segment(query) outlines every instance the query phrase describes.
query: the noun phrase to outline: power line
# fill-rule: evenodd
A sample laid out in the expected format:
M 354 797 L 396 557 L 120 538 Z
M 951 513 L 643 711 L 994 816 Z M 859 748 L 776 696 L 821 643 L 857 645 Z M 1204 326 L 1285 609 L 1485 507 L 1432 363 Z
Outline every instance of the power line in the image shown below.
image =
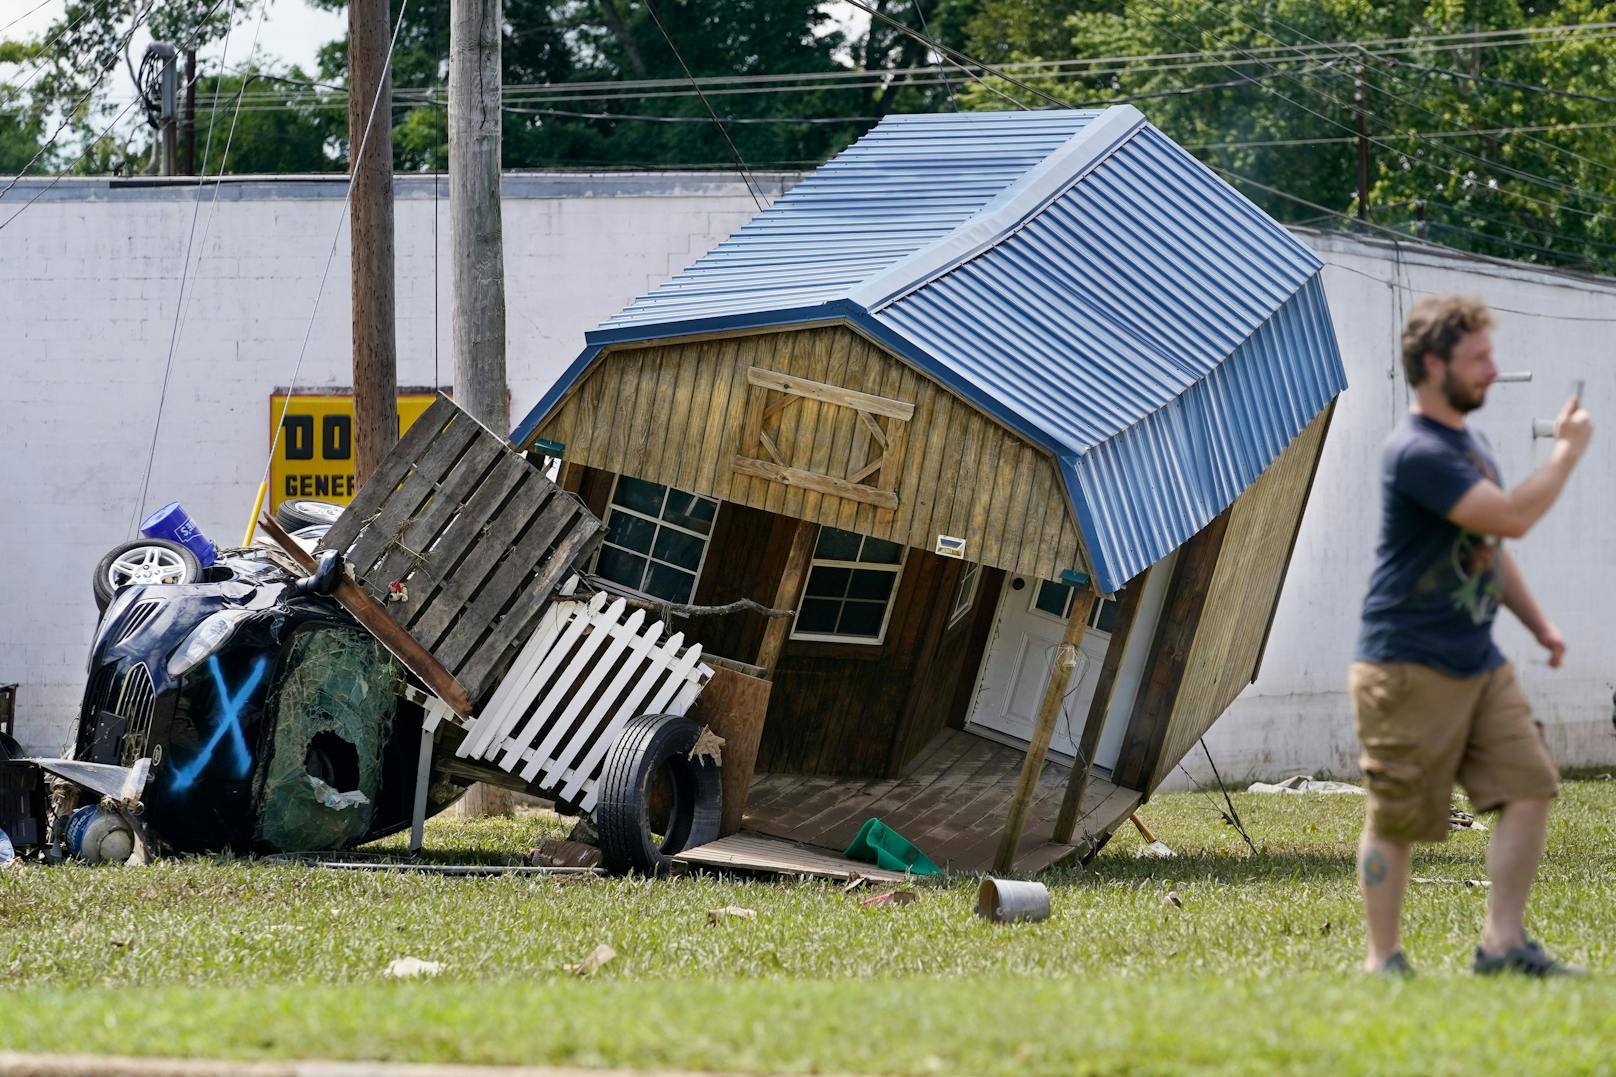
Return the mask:
M 39 11 L 54 0 L 42 0 L 37 5 L 0 27 L 0 34 L 2 34 L 13 26 Z
M 652 0 L 644 0 L 646 8 L 690 83 L 696 90 L 713 123 L 717 128 L 733 156 L 738 169 L 759 212 L 763 212 L 765 207 L 748 171 L 739 151 L 705 95 L 700 88 L 657 11 Z
M 80 25 L 93 14 L 100 14 L 110 0 L 97 0 L 92 4 L 88 5 L 80 16 L 61 30 L 49 41 L 40 46 L 39 54 L 45 58 L 34 67 L 26 79 L 14 89 L 20 95 L 39 74 L 54 62 L 54 58 L 48 54 L 61 39 Z M 148 14 L 152 4 L 148 3 Z

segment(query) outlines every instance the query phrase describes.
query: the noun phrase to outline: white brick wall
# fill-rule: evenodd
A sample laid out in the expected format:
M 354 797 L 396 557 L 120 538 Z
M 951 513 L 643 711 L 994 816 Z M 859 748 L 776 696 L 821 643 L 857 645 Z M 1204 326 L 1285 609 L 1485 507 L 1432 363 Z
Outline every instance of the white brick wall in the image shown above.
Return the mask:
M 0 451 L 5 507 L 0 510 L 0 557 L 9 568 L 0 592 L 0 682 L 18 681 L 18 736 L 31 750 L 56 751 L 72 727 L 96 614 L 90 595 L 90 572 L 104 551 L 132 535 L 174 321 L 187 236 L 196 220 L 188 307 L 174 355 L 144 511 L 177 498 L 216 542 L 239 542 L 264 466 L 269 436 L 268 395 L 290 381 L 342 208 L 343 186 L 336 182 L 246 181 L 201 193 L 188 187 L 113 187 L 105 180 L 63 180 L 0 233 L 0 368 L 4 374 Z M 521 417 L 583 345 L 583 332 L 721 240 L 755 212 L 744 186 L 724 175 L 508 176 L 504 206 L 512 416 Z M 434 200 L 432 177 L 401 177 L 396 205 L 398 373 L 402 386 L 450 383 L 447 181 Z M 348 236 L 340 235 L 298 382 L 302 387 L 350 384 Z M 2 208 L 32 199 L 44 183 L 25 179 L 5 198 Z

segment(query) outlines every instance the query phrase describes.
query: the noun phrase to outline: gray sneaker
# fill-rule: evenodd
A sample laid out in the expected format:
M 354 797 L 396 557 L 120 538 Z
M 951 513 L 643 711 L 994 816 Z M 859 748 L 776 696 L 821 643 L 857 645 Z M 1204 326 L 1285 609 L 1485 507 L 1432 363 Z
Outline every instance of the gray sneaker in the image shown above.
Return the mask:
M 1476 974 L 1490 975 L 1505 972 L 1519 973 L 1526 976 L 1538 978 L 1585 976 L 1587 970 L 1554 959 L 1534 940 L 1528 938 L 1522 945 L 1508 950 L 1501 954 L 1489 954 L 1478 946 L 1475 951 L 1473 970 Z
M 1396 979 L 1406 979 L 1414 976 L 1414 970 L 1402 950 L 1397 950 L 1390 955 L 1374 970 L 1372 975 Z

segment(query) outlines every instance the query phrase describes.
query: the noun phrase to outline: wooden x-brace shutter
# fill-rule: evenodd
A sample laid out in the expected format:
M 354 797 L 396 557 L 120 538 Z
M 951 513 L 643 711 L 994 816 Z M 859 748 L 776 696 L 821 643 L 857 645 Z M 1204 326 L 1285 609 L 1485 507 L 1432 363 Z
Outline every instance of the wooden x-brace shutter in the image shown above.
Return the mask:
M 734 472 L 889 509 L 898 507 L 897 486 L 914 405 L 751 366 L 746 374 L 749 387 L 748 406 L 743 420 L 740 451 L 733 460 Z M 873 443 L 869 460 L 846 477 L 826 474 L 790 465 L 791 446 L 779 444 L 779 415 L 805 398 L 856 412 L 859 430 Z

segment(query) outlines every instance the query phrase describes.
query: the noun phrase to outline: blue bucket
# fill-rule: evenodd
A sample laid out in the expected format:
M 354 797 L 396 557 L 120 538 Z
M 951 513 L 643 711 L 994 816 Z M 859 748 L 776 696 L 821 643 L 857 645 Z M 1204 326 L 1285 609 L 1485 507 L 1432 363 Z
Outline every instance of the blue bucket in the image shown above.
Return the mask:
M 197 557 L 202 567 L 206 568 L 216 561 L 216 546 L 200 530 L 177 501 L 165 505 L 142 521 L 141 533 L 144 537 L 163 539 L 180 543 L 190 549 Z

